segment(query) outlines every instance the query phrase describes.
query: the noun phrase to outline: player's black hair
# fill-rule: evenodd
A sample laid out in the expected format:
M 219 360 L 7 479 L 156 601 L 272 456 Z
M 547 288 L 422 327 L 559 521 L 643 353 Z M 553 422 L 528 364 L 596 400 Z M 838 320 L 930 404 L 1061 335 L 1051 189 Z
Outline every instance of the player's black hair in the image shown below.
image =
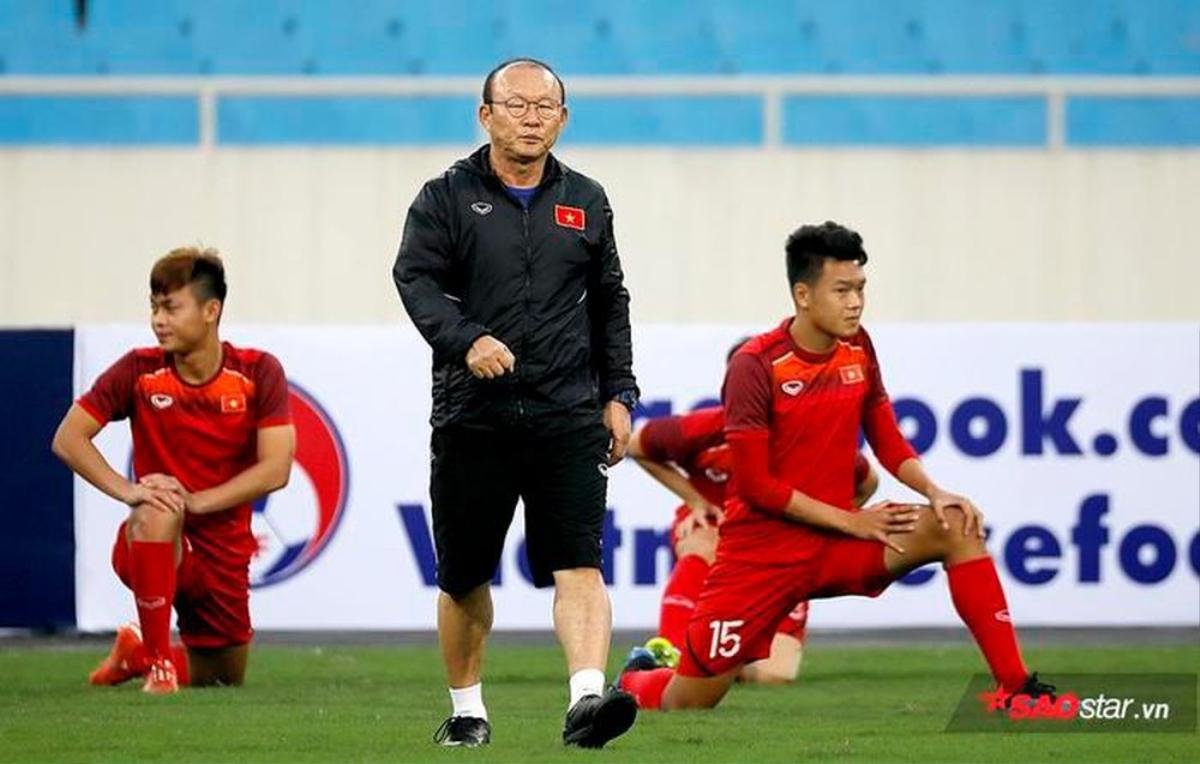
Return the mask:
M 831 221 L 818 225 L 805 225 L 796 230 L 788 237 L 785 247 L 789 285 L 793 287 L 798 283 L 814 284 L 820 276 L 826 259 L 856 262 L 860 265 L 865 265 L 869 258 L 863 247 L 862 237 L 853 230 Z
M 565 86 L 558 74 L 546 63 L 538 59 L 527 57 L 518 57 L 503 61 L 487 74 L 483 84 L 482 93 L 482 99 L 485 104 L 491 103 L 492 97 L 492 91 L 494 80 L 498 73 L 507 67 L 516 64 L 526 64 L 536 66 L 551 74 L 559 86 L 562 104 L 566 104 Z
M 186 286 L 190 287 L 198 302 L 203 303 L 215 298 L 224 304 L 227 294 L 224 264 L 215 249 L 208 248 L 186 247 L 173 250 L 156 262 L 151 271 L 150 284 L 151 295 L 164 295 Z

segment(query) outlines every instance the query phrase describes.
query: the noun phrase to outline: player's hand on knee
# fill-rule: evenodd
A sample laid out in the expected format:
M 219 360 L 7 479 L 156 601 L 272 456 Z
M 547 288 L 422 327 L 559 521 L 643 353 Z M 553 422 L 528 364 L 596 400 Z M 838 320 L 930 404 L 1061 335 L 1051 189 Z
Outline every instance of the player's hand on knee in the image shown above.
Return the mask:
M 152 489 L 171 493 L 181 498 L 184 513 L 192 510 L 192 495 L 180 481 L 172 476 L 159 473 L 153 473 L 143 477 L 139 480 L 140 484 Z
M 962 531 L 964 536 L 970 535 L 974 531 L 981 539 L 984 535 L 982 520 L 982 514 L 968 498 L 938 488 L 934 488 L 930 493 L 929 497 L 930 503 L 941 527 L 945 531 L 949 531 L 950 525 L 946 515 L 946 510 L 951 507 L 957 507 L 964 513 L 964 519 Z
M 681 540 L 685 538 L 695 530 L 719 526 L 724 520 L 724 513 L 720 507 L 702 499 L 694 503 L 689 503 L 690 515 L 679 524 L 677 531 L 677 539 Z
M 490 335 L 484 335 L 475 340 L 465 357 L 468 368 L 475 377 L 483 379 L 491 379 L 499 377 L 515 369 L 515 357 L 506 345 Z
M 174 515 L 182 515 L 186 510 L 185 499 L 172 491 L 139 484 L 131 484 L 131 488 L 125 498 L 125 503 L 133 508 L 145 506 L 155 510 Z
M 718 535 L 715 527 L 708 526 L 696 529 L 684 536 L 680 536 L 677 541 L 675 547 L 676 556 L 680 558 L 692 554 L 700 556 L 711 564 L 715 557 Z
M 984 516 L 981 510 L 968 501 L 962 508 L 964 514 L 963 535 L 967 537 L 973 535 L 977 536 L 981 540 L 986 538 L 986 533 L 983 522 Z
M 848 514 L 848 530 L 850 535 L 859 538 L 879 541 L 902 555 L 905 550 L 890 536 L 911 532 L 916 528 L 918 508 L 910 504 L 899 504 L 888 501 L 884 501 L 867 507 L 860 511 Z

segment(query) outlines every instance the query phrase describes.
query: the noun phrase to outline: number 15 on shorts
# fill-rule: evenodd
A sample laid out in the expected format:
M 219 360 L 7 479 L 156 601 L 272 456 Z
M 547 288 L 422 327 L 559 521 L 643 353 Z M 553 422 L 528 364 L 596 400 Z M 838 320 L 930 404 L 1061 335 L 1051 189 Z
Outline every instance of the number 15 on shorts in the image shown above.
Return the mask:
M 740 649 L 741 643 L 741 636 L 735 631 L 744 625 L 744 620 L 733 620 L 725 621 L 713 620 L 708 624 L 712 634 L 708 659 L 714 659 L 718 657 L 730 658 L 736 655 Z

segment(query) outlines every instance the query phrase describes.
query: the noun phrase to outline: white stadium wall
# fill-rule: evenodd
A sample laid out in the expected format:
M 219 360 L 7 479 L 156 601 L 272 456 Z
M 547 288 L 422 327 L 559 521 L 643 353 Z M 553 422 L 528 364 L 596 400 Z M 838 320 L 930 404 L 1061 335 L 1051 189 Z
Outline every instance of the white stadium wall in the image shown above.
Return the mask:
M 872 254 L 869 316 L 875 321 L 1012 320 L 1195 320 L 1200 314 L 1195 292 L 1200 269 L 1194 226 L 1200 191 L 1200 151 L 719 150 L 565 149 L 564 160 L 605 183 L 615 208 L 617 230 L 637 322 L 769 322 L 789 309 L 782 263 L 782 240 L 798 223 L 833 218 L 860 229 Z M 148 266 L 158 254 L 180 244 L 203 242 L 220 248 L 228 259 L 232 289 L 228 314 L 233 321 L 303 323 L 404 321 L 389 273 L 407 206 L 422 183 L 471 148 L 451 146 L 416 150 L 374 149 L 0 150 L 0 325 L 23 326 L 142 320 Z

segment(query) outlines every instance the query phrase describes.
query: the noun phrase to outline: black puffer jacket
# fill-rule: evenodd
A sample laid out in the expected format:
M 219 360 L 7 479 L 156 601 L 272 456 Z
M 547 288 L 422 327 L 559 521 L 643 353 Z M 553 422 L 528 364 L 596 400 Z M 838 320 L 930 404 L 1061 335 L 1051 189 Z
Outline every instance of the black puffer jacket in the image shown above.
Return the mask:
M 622 393 L 637 390 L 633 373 L 627 295 L 613 235 L 611 209 L 601 185 L 549 157 L 542 181 L 527 210 L 510 197 L 491 168 L 486 145 L 424 185 L 409 210 L 392 275 L 409 316 L 434 351 L 432 425 L 461 424 L 486 427 L 532 426 L 543 432 L 598 421 L 603 403 Z M 509 347 L 516 359 L 515 372 L 493 380 L 475 379 L 464 360 L 474 340 L 489 333 Z

